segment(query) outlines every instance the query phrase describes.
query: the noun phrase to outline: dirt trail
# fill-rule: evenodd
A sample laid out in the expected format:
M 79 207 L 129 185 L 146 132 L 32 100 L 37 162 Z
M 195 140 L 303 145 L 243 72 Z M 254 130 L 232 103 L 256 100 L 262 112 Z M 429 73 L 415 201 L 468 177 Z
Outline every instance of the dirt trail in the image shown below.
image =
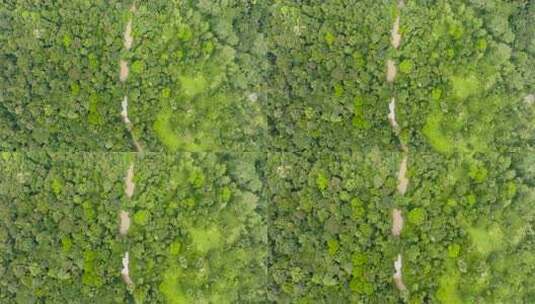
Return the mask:
M 404 220 L 402 216 L 401 211 L 398 209 L 393 209 L 392 214 L 392 235 L 398 237 L 399 237 L 402 229 L 403 228 Z
M 390 59 L 388 59 L 387 62 L 387 74 L 386 78 L 388 83 L 393 83 L 397 74 L 397 69 L 394 61 Z
M 400 290 L 405 290 L 407 289 L 402 279 L 402 271 L 401 273 L 402 267 L 402 258 L 401 254 L 398 254 L 396 261 L 394 263 L 395 272 L 393 276 L 396 287 Z
M 128 100 L 127 96 L 124 96 L 122 103 L 121 102 L 122 108 L 121 115 L 123 119 L 123 120 L 126 124 L 130 124 L 131 123 L 128 117 Z
M 401 17 L 397 16 L 395 21 L 393 27 L 391 34 L 391 42 L 392 46 L 396 49 L 398 49 L 399 46 L 401 41 L 401 36 L 399 32 L 400 18 Z
M 134 167 L 133 163 L 129 165 L 125 179 L 125 193 L 126 195 L 129 199 L 133 196 L 135 185 L 134 181 L 133 183 L 134 173 Z
M 122 119 L 125 124 L 137 152 L 142 152 L 143 150 L 141 145 L 134 135 L 133 130 L 133 126 L 132 122 L 129 118 L 128 113 L 128 97 L 129 96 L 125 95 L 121 103 L 121 114 Z M 132 17 L 131 16 L 127 23 L 123 35 L 123 41 L 124 47 L 128 52 L 132 47 L 134 42 L 134 38 L 132 33 L 132 29 L 133 23 Z M 119 63 L 119 78 L 120 82 L 125 83 L 129 76 L 129 70 L 128 61 L 121 59 Z M 129 11 L 133 15 L 137 10 L 135 4 L 130 7 Z
M 120 74 L 119 72 L 121 82 L 125 82 L 127 79 L 129 75 L 129 73 L 128 62 L 124 60 L 121 59 L 120 62 Z
M 132 123 L 128 116 L 128 97 L 126 94 L 121 103 L 121 116 L 130 134 L 136 148 L 136 152 L 142 152 L 141 146 L 132 133 Z M 127 199 L 129 200 L 133 197 L 135 188 L 134 177 L 134 164 L 132 160 L 127 170 L 124 181 L 124 192 Z M 133 288 L 134 284 L 130 276 L 129 267 L 129 252 L 125 251 L 122 260 L 121 276 L 126 285 L 130 288 Z M 131 223 L 129 212 L 125 210 L 121 210 L 119 214 L 119 234 L 122 236 L 126 236 L 130 227 Z M 132 16 L 128 21 L 123 35 L 125 48 L 128 52 L 133 45 L 132 26 Z M 124 83 L 128 78 L 129 74 L 128 63 L 126 60 L 120 59 L 119 80 Z M 135 4 L 133 4 L 129 10 L 133 15 L 136 10 Z
M 124 46 L 126 50 L 130 50 L 130 47 L 131 49 L 133 43 L 132 30 L 132 20 L 129 20 L 126 27 L 124 34 Z
M 406 192 L 409 184 L 409 180 L 407 176 L 408 156 L 408 147 L 400 138 L 401 145 L 401 149 L 403 153 L 403 157 L 399 165 L 399 170 L 397 176 L 398 181 L 397 188 L 399 195 L 403 196 Z M 401 0 L 398 3 L 398 15 L 393 24 L 391 32 L 391 44 L 393 48 L 397 50 L 401 44 L 400 21 L 399 10 L 404 7 L 404 2 Z M 392 235 L 395 237 L 400 237 L 403 227 L 404 220 L 401 209 L 395 208 L 392 211 Z M 393 280 L 398 290 L 403 291 L 407 290 L 402 278 L 402 256 L 400 252 L 394 264 L 395 271 L 393 275 Z M 400 128 L 396 118 L 396 101 L 395 97 L 392 97 L 389 106 L 389 112 L 387 117 L 394 132 L 399 139 L 400 132 Z M 386 79 L 387 83 L 393 84 L 397 74 L 397 69 L 395 61 L 391 59 L 387 59 L 387 64 Z
M 399 126 L 396 119 L 395 107 L 396 107 L 395 99 L 393 96 L 389 105 L 389 110 L 388 119 L 392 127 L 396 133 L 397 135 L 399 128 Z
M 125 236 L 127 234 L 131 224 L 131 220 L 130 219 L 129 214 L 127 211 L 121 210 L 119 216 L 120 225 L 119 226 L 119 232 L 121 236 Z
M 398 175 L 398 185 L 397 190 L 400 195 L 404 195 L 408 187 L 409 180 L 408 179 L 406 175 L 407 174 L 408 158 L 408 157 L 407 153 L 404 153 L 404 156 L 400 164 Z
M 129 253 L 130 252 L 126 251 L 123 257 L 122 262 L 123 267 L 121 271 L 121 277 L 122 277 L 124 282 L 129 286 L 133 286 L 133 282 L 130 277 L 129 272 Z

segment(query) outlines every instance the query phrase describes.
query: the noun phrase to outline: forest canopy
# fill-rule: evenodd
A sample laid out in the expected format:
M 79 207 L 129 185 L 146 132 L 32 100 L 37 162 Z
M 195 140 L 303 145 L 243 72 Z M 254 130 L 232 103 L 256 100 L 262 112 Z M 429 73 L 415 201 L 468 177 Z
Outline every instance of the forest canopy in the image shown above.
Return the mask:
M 0 303 L 32 304 L 43 303 L 220 303 L 443 303 L 535 303 L 535 49 L 535 1 L 467 0 L 386 1 L 366 0 L 155 0 L 151 1 L 9 0 L 0 2 Z

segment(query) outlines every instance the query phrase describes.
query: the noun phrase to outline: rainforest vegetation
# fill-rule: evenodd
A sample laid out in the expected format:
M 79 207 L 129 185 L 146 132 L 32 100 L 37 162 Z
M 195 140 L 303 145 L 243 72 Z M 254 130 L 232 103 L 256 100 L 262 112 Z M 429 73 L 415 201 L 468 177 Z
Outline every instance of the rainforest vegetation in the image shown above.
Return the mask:
M 47 303 L 302 303 L 393 303 L 424 304 L 535 303 L 535 37 L 535 1 L 486 0 L 178 0 L 126 1 L 82 0 L 0 0 L 0 303 L 30 304 Z M 393 210 L 401 213 L 403 223 L 400 235 L 393 233 Z M 398 260 L 403 286 L 394 280 Z M 124 277 L 125 255 L 129 278 Z M 400 45 L 393 43 L 399 31 Z M 118 233 L 125 223 L 127 232 Z

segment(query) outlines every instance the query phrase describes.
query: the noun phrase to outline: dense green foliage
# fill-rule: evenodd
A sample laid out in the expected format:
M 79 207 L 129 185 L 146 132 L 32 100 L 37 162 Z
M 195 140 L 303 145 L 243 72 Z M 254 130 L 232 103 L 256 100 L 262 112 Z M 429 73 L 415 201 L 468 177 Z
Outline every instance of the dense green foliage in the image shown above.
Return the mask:
M 275 26 L 283 26 L 282 16 L 294 23 L 294 30 L 303 23 L 302 31 L 273 36 L 272 57 L 274 63 L 269 108 L 271 145 L 279 150 L 303 151 L 295 154 L 277 154 L 270 162 L 268 189 L 272 194 L 269 277 L 272 301 L 279 303 L 512 303 L 530 303 L 534 301 L 533 278 L 534 241 L 532 229 L 535 218 L 530 206 L 534 199 L 533 162 L 535 139 L 535 109 L 525 98 L 534 91 L 533 32 L 523 28 L 535 9 L 533 4 L 525 2 L 506 3 L 501 1 L 409 1 L 401 11 L 375 8 L 382 2 L 347 4 L 351 1 L 308 2 L 304 5 L 278 0 L 273 18 Z M 401 128 L 401 138 L 409 147 L 409 191 L 403 199 L 394 193 L 399 155 L 382 151 L 396 151 L 396 141 L 386 119 L 389 96 L 397 97 L 396 115 Z M 355 67 L 348 62 L 336 63 L 356 52 L 352 49 L 353 27 L 364 34 L 362 50 L 373 50 L 374 44 L 367 40 L 378 36 L 384 39 L 379 58 L 365 57 L 359 70 L 348 75 L 341 72 Z M 389 28 L 383 28 L 383 18 L 390 26 L 396 13 L 401 13 L 402 41 L 399 52 L 387 51 Z M 399 294 L 392 282 L 393 262 L 400 247 L 404 261 L 403 272 L 407 292 Z M 390 211 L 393 206 L 400 208 L 405 216 L 405 226 L 399 240 L 390 239 Z M 384 86 L 384 62 L 391 57 L 399 64 L 397 78 L 390 88 Z M 363 77 L 363 72 L 378 76 L 367 91 L 362 86 L 369 77 Z M 340 74 L 360 85 L 341 84 L 336 81 Z M 330 115 L 340 102 L 346 105 L 332 121 Z M 335 33 L 325 30 L 329 23 L 338 21 Z M 317 17 L 325 22 L 316 22 L 317 29 L 308 24 Z M 366 28 L 367 18 L 373 18 L 374 28 Z M 375 9 L 360 11 L 360 5 Z M 338 44 L 340 52 L 332 56 Z M 351 147 L 353 152 L 340 152 Z
M 277 303 L 372 303 L 391 303 L 397 298 L 391 278 L 393 261 L 396 255 L 396 242 L 390 235 L 390 210 L 397 202 L 395 173 L 399 159 L 399 153 L 383 153 L 378 149 L 356 153 L 319 153 L 312 155 L 285 153 L 276 153 L 269 158 L 268 191 L 273 202 L 269 212 L 270 223 L 269 232 L 270 264 L 269 273 L 271 300 Z
M 132 61 L 132 72 L 127 83 L 135 134 L 145 142 L 150 151 L 166 150 L 171 151 L 258 151 L 262 143 L 266 127 L 266 121 L 261 105 L 263 98 L 259 91 L 261 85 L 259 69 L 266 65 L 260 58 L 264 54 L 263 39 L 258 32 L 258 19 L 262 17 L 260 7 L 255 1 L 221 1 L 217 3 L 210 1 L 177 1 L 150 1 L 150 4 L 140 6 L 133 20 L 133 35 L 139 42 L 134 44 L 134 52 L 127 57 Z
M 263 95 L 260 91 L 262 71 L 268 64 L 261 59 L 266 51 L 265 41 L 258 30 L 263 5 L 250 1 L 153 1 L 137 4 L 136 14 L 129 12 L 130 3 L 76 0 L 57 3 L 50 1 L 9 1 L 0 4 L 0 61 L 2 65 L 0 73 L 0 147 L 4 150 L 34 149 L 44 147 L 56 150 L 81 151 L 132 151 L 128 133 L 119 116 L 123 96 L 128 95 L 130 102 L 130 110 L 136 138 L 141 138 L 149 151 L 197 151 L 204 150 L 257 151 L 263 140 L 267 122 L 262 110 Z M 133 16 L 133 52 L 125 52 L 122 43 L 123 32 L 128 19 Z M 126 84 L 119 83 L 119 59 L 129 60 L 130 73 Z
M 439 1 L 427 5 L 412 1 L 403 9 L 402 28 L 404 40 L 396 56 L 399 61 L 412 63 L 412 73 L 400 73 L 396 92 L 399 102 L 399 114 L 403 131 L 410 139 L 410 145 L 420 149 L 430 147 L 439 152 L 449 154 L 456 152 L 469 154 L 524 147 L 535 143 L 533 106 L 522 101 L 524 97 L 534 91 L 535 75 L 533 67 L 535 55 L 527 42 L 535 40 L 535 36 L 522 30 L 515 36 L 517 29 L 535 10 L 535 5 L 519 1 L 515 4 L 502 1 Z
M 266 242 L 266 207 L 261 172 L 264 161 L 255 153 L 230 155 L 209 153 L 179 153 L 174 155 L 160 154 L 149 154 L 136 161 L 136 183 L 139 187 L 129 208 L 134 211 L 134 222 L 130 235 L 131 270 L 135 286 L 134 297 L 138 303 L 176 303 L 240 303 L 261 302 L 265 298 L 266 262 L 267 251 Z
M 269 122 L 269 144 L 273 149 L 285 151 L 299 151 L 315 149 L 333 149 L 339 151 L 363 146 L 392 144 L 395 140 L 387 119 L 390 90 L 385 82 L 385 63 L 390 45 L 390 31 L 393 20 L 392 12 L 396 2 L 376 1 L 301 1 L 281 0 L 274 3 L 269 9 L 270 19 L 264 31 L 269 44 L 268 59 L 271 63 L 271 68 L 266 76 L 268 82 L 266 91 L 268 98 L 266 109 Z
M 395 176 L 399 160 L 398 153 L 383 153 L 376 149 L 351 153 L 316 153 L 307 155 L 279 153 L 270 157 L 268 187 L 272 202 L 269 214 L 271 224 L 269 228 L 270 262 L 269 273 L 271 300 L 278 303 L 397 303 L 399 298 L 412 303 L 530 303 L 535 295 L 533 276 L 535 269 L 533 265 L 535 240 L 531 230 L 535 222 L 535 210 L 530 206 L 535 198 L 533 163 L 534 150 L 505 154 L 495 153 L 481 154 L 477 158 L 445 157 L 435 153 L 413 153 L 410 162 L 411 188 L 404 198 L 395 193 L 396 183 Z M 408 289 L 407 294 L 399 294 L 392 283 L 393 263 L 397 252 L 400 247 L 404 262 L 404 279 Z M 390 209 L 397 205 L 407 217 L 400 240 L 390 237 Z
M 403 208 L 408 215 L 408 221 L 402 240 L 406 267 L 405 274 L 412 303 L 430 302 L 453 303 L 531 303 L 535 294 L 533 283 L 534 235 L 530 231 L 535 221 L 535 212 L 531 206 L 535 195 L 535 186 L 532 173 L 527 173 L 524 168 L 534 166 L 530 164 L 534 150 L 528 150 L 522 153 L 493 153 L 480 154 L 476 157 L 442 157 L 434 153 L 420 153 L 413 156 L 411 175 L 413 187 L 407 194 Z M 480 174 L 473 174 L 475 166 Z
M 103 151 L 107 150 L 130 151 L 128 135 L 119 117 L 122 89 L 118 82 L 118 65 L 122 43 L 123 24 L 120 13 L 127 7 L 120 4 L 110 5 L 107 0 L 92 1 L 74 0 L 55 4 L 51 1 L 1 1 L 0 9 L 0 148 L 4 151 L 47 148 L 59 151 Z
M 139 303 L 215 303 L 260 302 L 265 298 L 266 260 L 267 255 L 265 205 L 260 170 L 264 161 L 255 154 L 228 155 L 218 154 L 148 154 L 136 160 L 134 154 L 79 153 L 73 154 L 49 153 L 4 153 L 0 161 L 0 207 L 1 213 L 0 232 L 0 303 L 125 303 L 129 300 Z M 137 192 L 130 205 L 123 195 L 123 180 L 128 161 L 135 159 Z M 130 255 L 130 272 L 135 286 L 128 291 L 120 276 L 121 258 L 127 249 Z M 121 207 L 131 211 L 132 225 L 126 238 L 118 235 L 118 213 Z
M 401 9 L 395 0 L 164 0 L 134 1 L 58 1 L 0 0 L 0 282 L 0 303 L 411 303 L 535 303 L 535 56 L 534 0 L 432 0 L 406 1 Z M 400 161 L 408 156 L 408 190 L 402 197 L 397 189 Z M 394 262 L 400 253 L 403 259 L 402 277 L 407 290 L 400 293 L 393 282 Z M 392 208 L 400 208 L 405 222 L 400 237 L 392 237 Z M 120 275 L 124 251 L 129 251 L 132 286 L 127 286 Z M 128 210 L 132 224 L 126 236 L 119 236 L 119 210 Z M 125 174 L 133 164 L 135 189 L 132 199 L 125 195 Z M 397 50 L 391 44 L 392 25 L 399 15 L 401 43 Z M 132 135 L 120 116 L 123 96 L 127 96 Z M 130 19 L 134 42 L 130 51 L 124 50 L 123 34 Z M 399 130 L 393 130 L 387 115 L 393 97 Z M 393 83 L 386 82 L 387 60 L 395 62 L 397 74 Z M 119 80 L 119 60 L 128 61 L 129 75 L 124 83 Z M 145 152 L 135 154 L 132 136 L 140 142 Z
M 118 236 L 118 225 L 117 216 L 123 194 L 123 176 L 126 166 L 126 158 L 120 155 L 110 155 L 102 153 L 78 153 L 74 154 L 34 152 L 22 154 L 2 152 L 0 162 L 0 302 L 21 304 L 38 303 L 92 303 L 91 299 L 100 299 L 102 303 L 124 303 L 127 291 L 119 276 L 121 257 L 126 245 Z
M 526 127 L 531 106 L 522 102 L 523 97 L 533 92 L 534 73 L 535 32 L 529 24 L 535 13 L 535 5 L 527 1 L 409 1 L 400 13 L 394 1 L 349 0 L 327 1 L 172 1 L 162 0 L 138 3 L 136 13 L 129 12 L 130 3 L 109 4 L 103 1 L 66 1 L 59 11 L 50 2 L 8 1 L 0 6 L 1 22 L 0 46 L 1 72 L 0 138 L 3 151 L 45 147 L 56 150 L 125 151 L 132 149 L 127 131 L 119 118 L 121 96 L 128 95 L 135 137 L 140 139 L 149 151 L 258 151 L 262 148 L 290 151 L 313 149 L 348 149 L 376 144 L 390 149 L 397 141 L 387 123 L 388 101 L 393 94 L 398 100 L 398 116 L 403 138 L 411 138 L 410 145 L 420 148 L 430 147 L 443 153 L 493 151 L 498 143 L 518 146 L 519 141 L 534 141 L 533 125 Z M 394 17 L 399 14 L 401 18 L 402 43 L 398 53 L 390 45 L 390 33 Z M 399 76 L 392 87 L 385 83 L 385 62 L 389 57 L 399 63 Z M 127 53 L 122 47 L 122 34 L 129 17 L 133 20 L 134 49 Z M 118 59 L 129 61 L 130 75 L 125 85 L 118 82 Z

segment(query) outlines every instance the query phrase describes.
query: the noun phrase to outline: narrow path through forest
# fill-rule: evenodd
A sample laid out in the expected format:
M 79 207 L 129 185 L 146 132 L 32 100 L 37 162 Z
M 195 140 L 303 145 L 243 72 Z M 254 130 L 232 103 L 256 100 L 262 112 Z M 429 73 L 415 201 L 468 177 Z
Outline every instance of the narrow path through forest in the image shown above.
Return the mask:
M 402 196 L 405 194 L 409 184 L 409 180 L 407 176 L 408 158 L 408 146 L 404 143 L 400 137 L 400 128 L 396 116 L 396 101 L 395 96 L 392 96 L 389 105 L 389 112 L 387 116 L 390 124 L 394 132 L 398 138 L 401 144 L 401 148 L 403 155 L 402 159 L 399 165 L 399 170 L 397 176 L 398 183 L 397 188 L 398 194 Z M 401 43 L 401 34 L 399 33 L 400 25 L 400 12 L 404 5 L 403 1 L 399 1 L 397 5 L 397 15 L 392 27 L 391 36 L 391 44 L 393 48 L 397 50 Z M 403 291 L 407 290 L 402 278 L 402 255 L 399 253 L 394 263 L 394 270 L 393 279 L 398 290 Z M 395 208 L 392 211 L 392 235 L 395 237 L 400 237 L 403 227 L 404 220 L 401 209 Z M 395 61 L 391 59 L 388 59 L 386 65 L 386 81 L 393 85 L 397 74 L 397 70 Z
M 141 146 L 132 133 L 132 123 L 128 116 L 128 96 L 125 94 L 121 103 L 121 112 L 120 114 L 132 139 L 137 152 L 142 152 Z M 134 160 L 132 159 L 125 175 L 124 182 L 124 195 L 129 202 L 134 194 L 135 187 L 134 178 Z M 132 17 L 136 11 L 136 7 L 133 3 L 129 11 L 130 11 L 131 16 L 128 21 L 124 33 L 124 46 L 127 51 L 129 51 L 133 45 L 132 26 Z M 122 258 L 122 263 L 121 276 L 126 285 L 130 288 L 133 288 L 134 284 L 130 276 L 129 263 L 129 253 L 127 249 Z M 129 212 L 125 210 L 121 210 L 119 214 L 119 232 L 121 236 L 126 237 L 130 227 L 131 223 Z M 122 59 L 121 58 L 119 66 L 119 79 L 123 84 L 127 80 L 129 75 L 128 62 Z

